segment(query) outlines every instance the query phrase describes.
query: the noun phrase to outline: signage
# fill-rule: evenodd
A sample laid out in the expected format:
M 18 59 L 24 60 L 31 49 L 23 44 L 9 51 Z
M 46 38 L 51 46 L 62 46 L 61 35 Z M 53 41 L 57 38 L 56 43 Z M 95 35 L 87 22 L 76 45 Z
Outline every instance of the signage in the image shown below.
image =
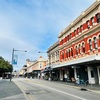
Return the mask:
M 16 65 L 17 65 L 18 57 L 17 55 L 14 55 L 13 60 L 13 64 Z

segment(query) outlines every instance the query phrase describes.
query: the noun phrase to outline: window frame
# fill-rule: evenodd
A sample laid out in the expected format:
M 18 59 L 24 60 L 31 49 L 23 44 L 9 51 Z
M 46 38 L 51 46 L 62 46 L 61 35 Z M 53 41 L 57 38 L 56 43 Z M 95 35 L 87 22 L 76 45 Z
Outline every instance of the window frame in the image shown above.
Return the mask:
M 92 45 L 92 41 L 93 40 L 89 39 L 89 48 L 91 52 L 93 49 Z

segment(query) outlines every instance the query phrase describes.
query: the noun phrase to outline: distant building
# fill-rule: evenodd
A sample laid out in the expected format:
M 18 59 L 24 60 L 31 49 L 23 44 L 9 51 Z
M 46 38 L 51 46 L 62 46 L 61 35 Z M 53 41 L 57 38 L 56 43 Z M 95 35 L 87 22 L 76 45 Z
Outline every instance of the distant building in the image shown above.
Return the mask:
M 26 61 L 26 66 L 23 67 L 20 71 L 20 75 L 23 75 L 25 77 L 32 78 L 30 77 L 35 78 L 42 78 L 43 74 L 41 71 L 44 70 L 47 62 L 46 58 L 45 60 L 41 55 L 37 60 L 33 61 L 32 61 L 28 59 Z

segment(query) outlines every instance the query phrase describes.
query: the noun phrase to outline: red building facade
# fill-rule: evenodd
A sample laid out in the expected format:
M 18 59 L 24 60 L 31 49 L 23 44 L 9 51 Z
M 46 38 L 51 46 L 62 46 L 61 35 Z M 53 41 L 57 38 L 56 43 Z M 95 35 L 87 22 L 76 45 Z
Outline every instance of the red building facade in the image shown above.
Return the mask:
M 94 83 L 92 84 L 99 83 L 100 85 L 100 0 L 98 0 L 95 2 L 87 9 L 77 18 L 67 27 L 62 31 L 58 37 L 59 39 L 59 45 L 60 51 L 59 49 L 60 60 L 60 64 L 52 67 L 55 69 L 58 69 L 59 67 L 60 74 L 60 78 L 63 80 L 65 73 L 70 81 L 73 77 L 76 80 L 80 78 L 80 79 L 89 80 L 89 83 Z

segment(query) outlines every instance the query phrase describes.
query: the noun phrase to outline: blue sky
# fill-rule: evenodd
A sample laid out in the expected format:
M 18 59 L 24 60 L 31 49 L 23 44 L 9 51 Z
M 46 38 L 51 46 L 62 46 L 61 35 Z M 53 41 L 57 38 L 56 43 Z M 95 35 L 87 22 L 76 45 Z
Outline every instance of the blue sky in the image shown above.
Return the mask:
M 15 52 L 16 55 L 18 55 L 18 63 L 15 67 L 14 65 L 14 70 L 18 70 L 25 64 L 25 60 L 28 59 L 35 60 L 41 55 L 45 57 L 46 57 L 46 54 L 38 54 L 38 51 L 47 51 L 48 48 L 54 43 L 58 40 L 58 36 L 61 31 L 65 28 L 76 18 L 94 2 L 96 1 L 94 0 L 0 0 L 0 56 L 4 57 L 7 60 L 11 62 L 12 50 L 13 48 L 17 50 L 25 50 L 29 51 L 27 53 L 21 52 Z

